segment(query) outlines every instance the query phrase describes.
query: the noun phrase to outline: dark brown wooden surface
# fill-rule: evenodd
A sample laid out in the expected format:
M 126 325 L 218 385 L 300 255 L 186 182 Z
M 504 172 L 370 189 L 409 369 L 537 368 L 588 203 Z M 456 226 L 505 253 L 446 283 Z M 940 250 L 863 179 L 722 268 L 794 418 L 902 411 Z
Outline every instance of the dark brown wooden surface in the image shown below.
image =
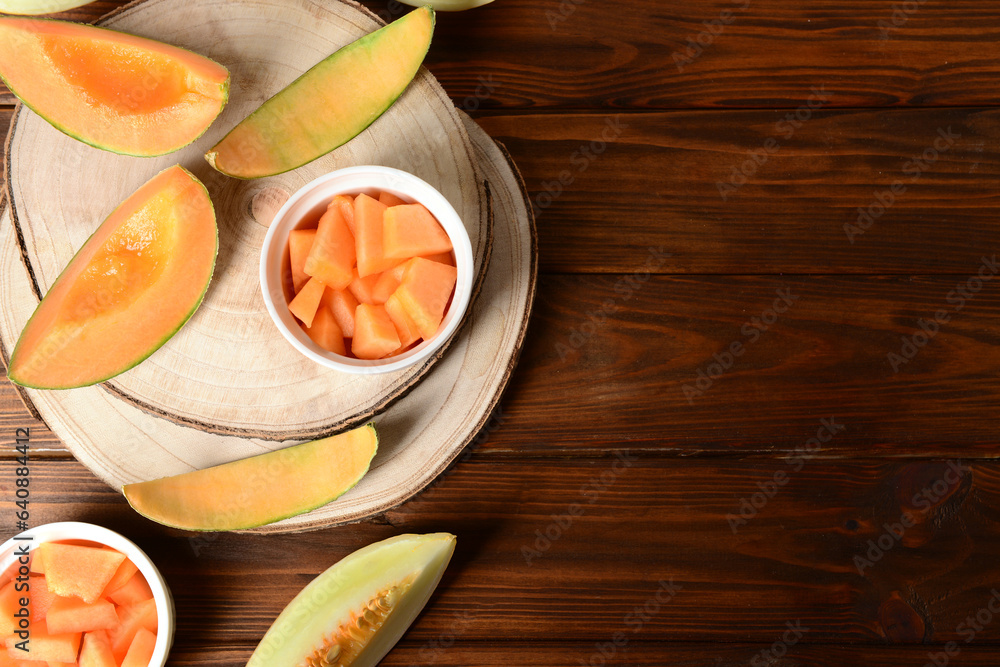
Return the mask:
M 1000 252 L 1000 8 L 975 0 L 915 3 L 893 23 L 894 2 L 735 2 L 499 0 L 466 14 L 441 15 L 428 64 L 455 100 L 513 153 L 536 205 L 542 272 L 535 312 L 520 367 L 496 415 L 496 429 L 425 493 L 375 521 L 298 536 L 192 535 L 161 528 L 142 519 L 71 457 L 56 438 L 26 414 L 9 383 L 0 387 L 0 437 L 9 444 L 17 427 L 32 428 L 34 522 L 75 519 L 103 523 L 137 540 L 161 566 L 177 600 L 179 625 L 173 665 L 242 665 L 275 615 L 307 581 L 348 552 L 398 532 L 448 530 L 459 535 L 458 551 L 437 595 L 385 665 L 764 665 L 790 623 L 808 627 L 776 665 L 924 665 L 955 640 L 951 664 L 1000 664 L 1000 623 L 988 622 L 972 635 L 964 620 L 984 608 L 1000 581 L 1000 467 L 996 461 L 1000 384 L 1000 280 L 990 280 L 961 304 L 953 292 Z M 727 8 L 734 18 L 693 61 L 678 68 L 674 55 Z M 949 319 L 904 363 L 890 359 L 941 309 Z M 661 579 L 672 579 L 680 590 L 639 625 L 630 613 L 655 597 Z M 0 497 L 12 497 L 13 467 L 9 451 L 0 463 Z M 66 15 L 89 22 L 118 5 L 101 1 Z M 390 19 L 407 10 L 380 0 L 365 4 Z M 784 290 L 792 305 L 769 321 L 777 290 Z M 830 418 L 840 428 L 825 442 L 809 441 Z M 861 234 L 856 227 L 859 206 L 877 213 Z M 915 522 L 896 540 L 890 532 L 908 511 Z M 0 92 L 0 124 L 7 125 L 12 97 Z M 905 187 L 879 215 L 894 181 Z M 950 463 L 964 471 L 954 484 L 945 482 Z

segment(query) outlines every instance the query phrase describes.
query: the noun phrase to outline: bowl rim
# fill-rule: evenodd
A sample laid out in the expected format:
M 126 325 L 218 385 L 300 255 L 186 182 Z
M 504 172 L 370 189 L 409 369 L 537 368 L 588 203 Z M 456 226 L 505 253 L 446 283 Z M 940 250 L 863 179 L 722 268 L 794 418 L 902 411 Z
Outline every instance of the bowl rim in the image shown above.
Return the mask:
M 143 575 L 153 592 L 157 614 L 157 637 L 148 667 L 162 667 L 166 663 L 173 640 L 175 625 L 174 603 L 169 589 L 159 570 L 145 552 L 132 541 L 113 530 L 91 523 L 72 521 L 45 523 L 21 532 L 7 540 L 0 547 L 0 572 L 6 572 L 9 567 L 17 562 L 22 555 L 29 554 L 43 543 L 76 540 L 90 541 L 113 548 L 128 557 Z M 28 544 L 26 553 L 21 553 L 19 545 Z
M 475 281 L 474 270 L 475 260 L 468 232 L 460 216 L 448 200 L 433 186 L 410 172 L 378 165 L 360 165 L 328 172 L 303 185 L 282 205 L 270 223 L 261 248 L 259 274 L 262 297 L 272 321 L 286 340 L 299 352 L 311 360 L 325 367 L 353 374 L 373 374 L 393 372 L 421 364 L 434 355 L 455 333 L 460 326 L 471 301 Z M 294 325 L 294 331 L 286 322 L 276 303 L 275 294 L 280 294 L 283 303 L 285 299 L 280 279 L 284 248 L 274 249 L 275 244 L 287 243 L 287 235 L 304 220 L 288 217 L 297 204 L 309 198 L 329 201 L 338 194 L 355 194 L 367 191 L 384 191 L 424 205 L 436 217 L 451 239 L 458 272 L 454 296 L 436 336 L 399 355 L 379 360 L 359 360 L 325 351 L 311 341 L 288 312 L 288 318 Z M 347 185 L 333 186 L 328 184 L 346 180 Z M 273 271 L 272 260 L 279 262 L 277 272 Z M 279 282 L 274 285 L 274 272 Z

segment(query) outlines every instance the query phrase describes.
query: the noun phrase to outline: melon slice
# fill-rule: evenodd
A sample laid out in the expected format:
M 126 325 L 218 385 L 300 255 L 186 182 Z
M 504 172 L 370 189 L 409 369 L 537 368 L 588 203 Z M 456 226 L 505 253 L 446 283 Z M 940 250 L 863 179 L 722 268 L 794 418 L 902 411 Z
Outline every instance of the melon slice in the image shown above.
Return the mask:
M 292 314 L 304 323 L 307 327 L 311 326 L 316 313 L 322 300 L 327 287 L 316 278 L 310 278 L 304 287 L 299 292 L 289 304 L 288 307 Z
M 69 663 L 76 663 L 81 639 L 81 633 L 55 634 L 48 633 L 44 623 L 31 623 L 27 631 L 30 639 L 27 652 L 14 647 L 21 639 L 17 636 L 5 639 L 8 655 L 18 659 L 28 659 L 34 661 Z
M 30 601 L 30 606 L 31 620 L 37 622 L 45 620 L 49 609 L 58 596 L 49 589 L 48 584 L 44 576 L 31 576 L 29 579 L 29 586 L 28 597 Z
M 83 638 L 79 661 L 80 667 L 118 667 L 106 632 L 104 630 L 86 633 Z
M 457 268 L 418 257 L 408 262 L 402 283 L 396 292 L 401 304 L 416 324 L 423 338 L 428 341 L 438 330 L 456 282 L 457 276 Z
M 314 241 L 304 267 L 305 273 L 321 281 L 333 289 L 342 289 L 347 287 L 353 279 L 353 268 L 356 260 L 355 239 L 349 228 L 339 205 L 331 205 L 320 219 Z
M 325 350 L 342 355 L 346 355 L 346 350 L 343 333 L 339 326 L 333 313 L 329 307 L 329 299 L 325 299 L 321 304 L 313 320 L 312 325 L 307 328 L 306 332 L 315 343 Z M 326 294 L 330 294 L 329 289 Z
M 405 265 L 401 265 L 377 275 L 378 279 L 375 284 L 370 295 L 376 304 L 384 304 L 400 285 L 402 280 L 405 269 Z
M 360 304 L 355 297 L 349 290 L 336 290 L 331 292 L 329 306 L 345 338 L 350 338 L 354 336 L 356 307 Z
M 370 276 L 392 268 L 402 263 L 406 258 L 387 258 L 384 254 L 383 242 L 384 214 L 387 209 L 385 205 L 366 195 L 360 194 L 355 199 L 354 205 L 355 213 L 355 228 L 357 267 L 358 275 L 362 277 Z
M 394 294 L 389 297 L 384 306 L 387 313 L 395 326 L 400 343 L 401 349 L 405 349 L 421 338 L 419 329 L 399 300 L 398 296 Z
M 22 15 L 35 15 L 52 14 L 61 12 L 88 4 L 94 0 L 0 0 L 0 13 Z
M 451 251 L 453 247 L 449 236 L 434 216 L 421 204 L 394 206 L 386 210 L 384 216 L 383 245 L 384 255 L 388 258 L 407 259 L 412 257 L 432 255 Z
M 305 271 L 305 265 L 317 233 L 317 229 L 301 229 L 291 231 L 289 237 L 289 257 L 294 291 L 296 295 L 308 281 L 310 277 Z
M 400 341 L 394 325 L 384 307 L 379 305 L 359 304 L 356 313 L 355 334 L 352 340 L 352 352 L 358 359 L 374 360 L 383 358 L 400 348 Z
M 129 605 L 138 603 L 152 598 L 153 594 L 144 576 L 140 572 L 136 572 L 125 584 L 109 594 L 109 599 L 118 605 Z
M 437 585 L 453 554 L 456 542 L 455 536 L 445 533 L 424 535 L 400 535 L 366 547 L 349 555 L 317 577 L 300 592 L 276 619 L 247 663 L 247 667 L 298 667 L 302 665 L 349 665 L 353 667 L 373 667 L 387 654 L 424 607 Z
M 352 235 L 355 235 L 354 208 L 354 197 L 349 195 L 336 195 L 327 208 L 338 206 Z
M 143 621 L 144 608 L 139 605 L 128 605 L 118 607 L 119 624 L 106 632 L 115 661 L 119 666 L 126 655 L 131 644 L 139 630 L 145 628 Z
M 129 582 L 138 571 L 137 566 L 130 560 L 126 558 L 119 567 L 115 574 L 109 582 L 101 596 L 107 598 L 110 594 Z
M 128 155 L 151 156 L 167 154 L 188 145 L 204 133 L 225 106 L 229 89 L 229 72 L 210 59 L 173 46 L 116 31 L 71 22 L 24 18 L 4 17 L 0 19 L 0 77 L 23 102 L 60 131 L 97 148 Z
M 437 253 L 439 254 L 428 255 L 424 257 L 426 259 L 451 266 L 456 266 L 456 262 L 452 252 Z
M 155 633 L 158 629 L 158 620 L 155 599 L 148 599 L 136 605 L 136 609 L 141 626 Z
M 86 632 L 111 629 L 118 625 L 119 621 L 114 604 L 102 599 L 89 604 L 75 597 L 57 597 L 47 612 L 46 623 L 47 630 L 52 634 Z
M 99 548 L 48 542 L 40 545 L 36 551 L 45 563 L 46 572 L 45 576 L 50 590 L 60 596 L 76 596 L 88 604 L 98 600 L 101 594 L 125 558 L 124 554 Z
M 393 194 L 385 191 L 380 192 L 378 200 L 388 207 L 407 204 L 408 202 Z
M 368 304 L 377 304 L 374 294 L 376 285 L 379 278 L 379 274 L 364 277 L 358 276 L 356 268 L 354 278 L 348 287 L 349 292 L 354 296 L 359 303 Z
M 222 173 L 239 178 L 254 178 L 273 175 L 294 169 L 322 156 L 350 140 L 366 128 L 394 103 L 417 73 L 429 47 L 434 26 L 434 12 L 429 8 L 421 8 L 378 30 L 342 48 L 315 66 L 269 100 L 238 125 L 205 156 L 210 164 Z
M 136 633 L 122 662 L 120 667 L 148 667 L 150 659 L 152 656 L 156 641 L 156 635 L 144 627 L 140 627 Z
M 161 172 L 120 205 L 85 243 L 46 294 L 22 332 L 10 360 L 8 376 L 14 383 L 41 389 L 61 389 L 93 385 L 128 370 L 156 351 L 188 320 L 201 303 L 213 273 L 218 244 L 215 213 L 206 189 L 193 175 L 177 165 Z
M 130 504 L 141 514 L 164 525 L 191 530 L 219 531 L 252 528 L 306 512 L 331 502 L 352 487 L 364 476 L 377 449 L 378 439 L 374 426 L 370 424 L 342 434 L 206 469 L 148 482 L 126 485 L 123 492 Z

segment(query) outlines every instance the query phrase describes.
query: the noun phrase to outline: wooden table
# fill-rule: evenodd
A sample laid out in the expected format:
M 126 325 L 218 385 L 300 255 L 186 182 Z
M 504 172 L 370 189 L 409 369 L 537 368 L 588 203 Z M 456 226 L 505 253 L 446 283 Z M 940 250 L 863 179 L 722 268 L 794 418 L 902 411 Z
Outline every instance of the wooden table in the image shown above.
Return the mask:
M 441 15 L 428 65 L 454 99 L 512 152 L 535 201 L 540 242 L 540 287 L 527 344 L 511 387 L 476 448 L 426 493 L 375 521 L 309 534 L 267 537 L 228 534 L 193 537 L 148 523 L 67 454 L 62 445 L 24 411 L 9 384 L 0 388 L 0 431 L 8 444 L 18 428 L 31 428 L 34 522 L 78 519 L 102 523 L 137 540 L 161 567 L 175 595 L 179 625 L 172 663 L 241 665 L 276 615 L 305 583 L 349 551 L 397 533 L 448 530 L 460 536 L 456 557 L 431 604 L 384 665 L 762 665 L 782 656 L 789 665 L 999 664 L 1000 573 L 1000 465 L 995 461 L 1000 401 L 1000 280 L 993 280 L 1000 243 L 1000 9 L 985 0 L 919 1 L 499 0 L 493 5 L 460 15 Z M 117 6 L 102 0 L 67 16 L 90 21 Z M 13 488 L 13 446 L 6 447 L 1 488 Z M 366 4 L 389 18 L 405 11 L 394 2 Z M 0 121 L 9 119 L 13 98 L 3 94 Z

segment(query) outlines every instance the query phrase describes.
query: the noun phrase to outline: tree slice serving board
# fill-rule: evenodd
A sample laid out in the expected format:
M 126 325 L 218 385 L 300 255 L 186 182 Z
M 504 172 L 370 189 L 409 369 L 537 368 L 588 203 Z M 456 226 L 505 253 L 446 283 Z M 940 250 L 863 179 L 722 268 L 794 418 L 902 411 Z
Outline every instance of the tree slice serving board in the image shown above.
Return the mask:
M 181 151 L 157 158 L 133 158 L 95 149 L 62 134 L 21 104 L 15 113 L 7 143 L 7 189 L 27 268 L 36 295 L 44 294 L 93 230 L 117 205 L 157 172 L 180 162 L 206 184 L 218 216 L 220 248 L 214 277 L 202 306 L 180 332 L 141 365 L 105 383 L 103 387 L 136 406 L 173 421 L 207 431 L 283 441 L 316 438 L 368 419 L 414 386 L 438 357 L 419 367 L 382 375 L 356 376 L 325 369 L 304 358 L 280 335 L 264 308 L 258 280 L 259 250 L 267 228 L 252 217 L 254 195 L 273 188 L 291 193 L 320 175 L 349 166 L 371 164 L 390 166 L 411 172 L 433 185 L 452 203 L 468 228 L 480 273 L 486 268 L 491 243 L 489 201 L 471 141 L 457 110 L 432 75 L 424 67 L 394 106 L 355 139 L 326 156 L 284 175 L 249 181 L 228 178 L 211 169 L 202 156 L 234 126 L 267 99 L 332 52 L 383 25 L 379 19 L 359 5 L 339 0 L 209 0 L 179 3 L 175 0 L 140 0 L 98 21 L 103 26 L 164 41 L 213 58 L 231 71 L 231 95 L 226 109 L 201 139 Z
M 510 377 L 522 345 L 535 292 L 537 269 L 537 244 L 531 212 L 520 178 L 505 152 L 473 122 L 462 114 L 482 176 L 492 185 L 495 218 L 493 255 L 478 300 L 473 304 L 468 321 L 448 351 L 419 384 L 375 419 L 381 442 L 371 470 L 354 489 L 326 507 L 254 531 L 267 533 L 305 531 L 362 520 L 397 506 L 427 486 L 454 461 L 488 421 Z M 258 438 L 210 433 L 155 416 L 96 386 L 66 391 L 23 390 L 41 417 L 81 462 L 116 490 L 127 483 L 191 471 L 274 450 L 288 445 Z M 0 303 L 4 304 L 0 321 L 0 349 L 6 357 L 37 304 L 23 266 L 9 208 L 0 213 Z M 248 484 L 268 485 L 264 480 L 247 480 Z

